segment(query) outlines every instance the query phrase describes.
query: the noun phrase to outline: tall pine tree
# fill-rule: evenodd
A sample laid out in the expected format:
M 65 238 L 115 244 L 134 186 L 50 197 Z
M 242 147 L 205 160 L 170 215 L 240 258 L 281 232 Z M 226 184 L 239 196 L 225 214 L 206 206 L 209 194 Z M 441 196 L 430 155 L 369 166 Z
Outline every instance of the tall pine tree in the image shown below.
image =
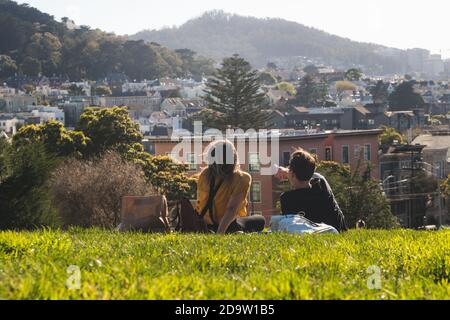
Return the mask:
M 259 76 L 257 72 L 253 70 L 248 62 L 237 55 L 223 59 L 222 67 L 216 71 L 215 76 L 209 79 L 205 90 L 208 107 L 211 111 L 221 114 L 217 119 L 203 118 L 204 125 L 208 127 L 219 129 L 223 131 L 230 127 L 234 129 L 238 128 L 245 130 L 252 129 L 261 129 L 266 127 L 269 120 L 269 115 L 262 110 L 261 107 L 264 101 L 264 93 L 261 92 L 260 85 Z

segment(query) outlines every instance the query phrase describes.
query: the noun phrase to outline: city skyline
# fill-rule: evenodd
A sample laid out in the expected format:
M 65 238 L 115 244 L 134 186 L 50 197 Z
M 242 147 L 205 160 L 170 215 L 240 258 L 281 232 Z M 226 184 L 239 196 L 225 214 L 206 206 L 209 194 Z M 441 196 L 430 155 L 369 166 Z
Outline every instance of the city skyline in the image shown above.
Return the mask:
M 415 48 L 423 48 L 442 55 L 445 58 L 450 58 L 450 43 L 445 43 L 443 37 L 439 36 L 441 31 L 450 29 L 450 23 L 445 15 L 450 4 L 437 0 L 430 0 L 425 8 L 416 1 L 395 1 L 381 0 L 376 3 L 362 3 L 355 0 L 344 0 L 337 3 L 332 1 L 320 0 L 314 2 L 281 0 L 277 2 L 260 1 L 256 7 L 252 2 L 232 0 L 226 2 L 218 0 L 203 0 L 193 1 L 188 4 L 179 0 L 155 5 L 143 0 L 130 0 L 126 2 L 114 2 L 103 0 L 92 1 L 82 0 L 62 0 L 55 3 L 45 0 L 18 1 L 28 4 L 59 19 L 66 16 L 80 25 L 85 25 L 122 35 L 135 33 L 145 29 L 159 29 L 170 26 L 178 26 L 193 18 L 197 17 L 206 11 L 219 10 L 246 16 L 277 18 L 293 21 L 323 30 L 330 33 L 357 41 L 374 43 L 402 49 Z

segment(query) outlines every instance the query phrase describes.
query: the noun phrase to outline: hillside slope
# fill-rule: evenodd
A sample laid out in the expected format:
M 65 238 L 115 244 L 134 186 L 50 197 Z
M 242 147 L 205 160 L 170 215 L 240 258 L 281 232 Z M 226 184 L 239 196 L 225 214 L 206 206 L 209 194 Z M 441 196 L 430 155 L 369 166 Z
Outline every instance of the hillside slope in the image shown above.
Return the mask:
M 73 81 L 82 79 L 95 80 L 103 78 L 110 73 L 124 73 L 132 79 L 151 79 L 166 76 L 201 73 L 201 68 L 209 61 L 203 61 L 199 65 L 192 55 L 181 55 L 155 43 L 148 44 L 141 41 L 134 41 L 99 30 L 92 30 L 86 26 L 69 28 L 67 22 L 68 18 L 60 22 L 56 21 L 53 17 L 25 4 L 20 5 L 13 1 L 7 0 L 0 0 L 0 79 L 4 79 L 18 73 L 34 76 L 41 74 L 49 76 L 54 74 L 66 76 Z
M 265 65 L 268 61 L 299 56 L 318 58 L 324 62 L 335 66 L 346 67 L 359 66 L 367 71 L 385 73 L 402 71 L 403 66 L 401 58 L 403 51 L 372 44 L 356 42 L 296 23 L 280 19 L 261 19 L 228 14 L 221 11 L 210 11 L 200 17 L 189 21 L 179 27 L 143 31 L 131 36 L 131 39 L 140 39 L 157 42 L 174 49 L 186 47 L 206 56 L 218 59 L 236 53 L 240 54 L 258 66 Z M 396 57 L 383 56 L 379 53 L 387 49 L 396 53 Z

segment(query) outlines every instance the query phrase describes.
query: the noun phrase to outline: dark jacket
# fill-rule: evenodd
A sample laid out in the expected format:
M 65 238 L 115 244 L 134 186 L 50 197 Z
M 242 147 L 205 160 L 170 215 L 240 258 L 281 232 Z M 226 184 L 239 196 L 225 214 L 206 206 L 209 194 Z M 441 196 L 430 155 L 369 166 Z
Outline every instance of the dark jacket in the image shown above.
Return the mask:
M 312 188 L 308 189 L 299 189 L 286 192 L 281 195 L 281 206 L 283 215 L 303 213 L 307 219 L 317 223 L 324 223 L 335 227 L 339 232 L 348 230 L 347 228 L 344 216 L 335 198 L 330 186 L 325 178 L 319 174 L 315 174 L 311 182 Z

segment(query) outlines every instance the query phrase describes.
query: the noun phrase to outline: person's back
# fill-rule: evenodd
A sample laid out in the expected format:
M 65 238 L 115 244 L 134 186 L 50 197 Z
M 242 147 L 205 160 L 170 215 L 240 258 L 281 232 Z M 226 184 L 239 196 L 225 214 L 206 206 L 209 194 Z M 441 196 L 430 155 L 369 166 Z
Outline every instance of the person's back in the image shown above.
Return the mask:
M 219 183 L 222 183 L 214 198 L 213 205 L 213 210 L 215 221 L 221 221 L 225 214 L 229 200 L 233 195 L 246 194 L 247 196 L 251 183 L 251 177 L 249 174 L 239 170 L 236 170 L 229 175 L 231 176 L 225 179 L 217 178 L 215 180 L 215 186 L 217 187 Z M 198 211 L 206 205 L 210 190 L 210 175 L 208 169 L 206 169 L 200 174 L 198 182 Z M 248 216 L 247 207 L 248 202 L 247 197 L 240 203 L 236 214 L 240 217 L 244 217 Z M 204 220 L 210 225 L 214 224 L 208 210 Z
M 342 231 L 346 229 L 343 223 L 342 213 L 337 205 L 333 195 L 328 189 L 326 181 L 322 178 L 316 178 L 311 181 L 311 188 L 301 188 L 286 192 L 281 195 L 281 206 L 283 215 L 294 214 L 301 214 L 310 220 L 319 223 L 324 223 L 335 227 L 338 231 Z
M 208 167 L 201 173 L 198 183 L 198 192 L 197 211 L 202 214 L 205 213 L 205 220 L 210 230 L 220 234 L 238 232 L 258 232 L 263 230 L 265 225 L 265 219 L 261 216 L 248 216 L 247 207 L 248 202 L 247 200 L 251 185 L 251 175 L 240 170 L 237 161 L 237 151 L 231 142 L 227 141 L 215 141 L 209 146 L 207 151 Z
M 294 190 L 286 192 L 281 195 L 281 199 L 282 214 L 302 214 L 311 221 L 318 223 L 324 223 L 333 226 L 339 231 L 347 230 L 344 217 L 329 185 L 325 178 L 315 172 L 316 166 L 316 161 L 314 157 L 304 150 L 300 149 L 292 155 L 288 169 L 281 168 L 285 175 L 289 180 Z

